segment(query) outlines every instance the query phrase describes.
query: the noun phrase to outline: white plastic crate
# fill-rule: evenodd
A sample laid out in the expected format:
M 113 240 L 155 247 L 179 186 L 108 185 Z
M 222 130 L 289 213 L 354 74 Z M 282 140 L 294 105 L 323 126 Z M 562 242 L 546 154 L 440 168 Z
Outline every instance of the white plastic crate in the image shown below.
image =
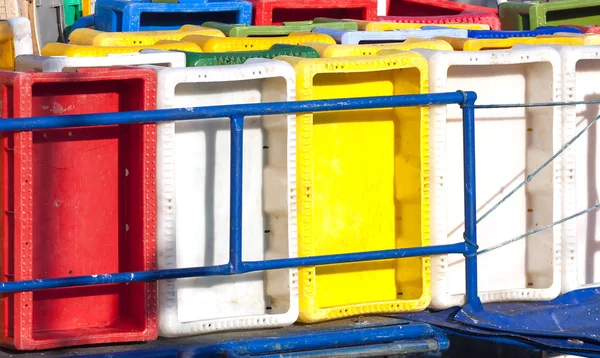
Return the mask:
M 162 269 L 226 264 L 229 260 L 230 136 L 229 120 L 219 119 L 163 123 L 158 125 L 158 265 Z M 188 335 L 214 331 L 291 325 L 298 316 L 297 269 L 248 273 L 240 276 L 207 277 L 159 281 L 159 335 L 168 337 Z M 297 257 L 297 241 L 295 183 L 295 150 L 296 132 L 295 115 L 275 115 L 266 117 L 246 117 L 244 121 L 242 256 L 244 261 Z M 251 59 L 242 65 L 184 68 L 157 68 L 158 74 L 157 108 L 182 108 L 202 106 L 287 101 L 295 100 L 295 72 L 289 64 L 277 60 Z
M 91 68 L 117 66 L 148 65 L 154 65 L 168 67 L 185 67 L 186 61 L 186 57 L 184 53 L 180 52 L 154 51 L 153 52 L 118 54 L 110 54 L 105 57 L 83 57 L 49 56 L 24 55 L 16 57 L 15 71 L 22 71 L 57 72 L 71 72 L 81 68 Z
M 33 40 L 31 36 L 31 24 L 26 17 L 17 17 L 10 19 L 5 19 L 0 21 L 8 23 L 8 26 L 2 26 L 0 37 L 2 37 L 2 42 L 12 42 L 12 46 L 13 56 L 25 55 L 29 55 L 33 53 Z
M 379 43 L 402 42 L 410 38 L 431 39 L 439 37 L 468 38 L 468 31 L 464 29 L 444 28 L 423 30 L 419 29 L 396 30 L 390 31 L 366 31 L 346 30 L 327 28 L 316 28 L 311 32 L 329 35 L 339 44 L 366 44 Z
M 0 3 L 0 19 L 10 19 L 15 18 L 22 14 L 23 11 L 19 5 L 20 1 L 18 0 L 2 0 Z
M 526 108 L 477 109 L 476 114 L 476 169 L 478 217 L 495 205 L 499 200 L 561 148 L 561 107 Z M 454 52 L 414 49 L 428 58 L 430 67 L 430 93 L 466 90 L 478 92 L 478 104 L 551 102 L 561 100 L 560 73 L 560 58 L 556 50 L 545 46 L 529 49 L 497 51 Z M 549 300 L 560 293 L 560 248 L 561 226 L 556 227 L 478 256 L 479 292 L 482 302 Z M 464 224 L 462 140 L 462 114 L 459 106 L 432 106 L 430 112 L 432 236 L 432 246 L 463 241 Z M 553 162 L 478 225 L 478 245 L 483 249 L 513 238 L 535 228 L 551 223 L 562 217 L 561 207 L 562 181 L 561 175 L 563 155 Z M 460 255 L 443 255 L 432 258 L 432 308 L 444 308 L 463 304 L 465 281 L 464 258 Z
M 600 286 L 600 234 L 597 230 L 600 212 L 592 211 L 573 220 L 563 223 L 563 253 L 562 257 L 563 275 L 562 290 L 566 292 L 586 286 Z M 564 179 L 574 183 L 564 194 L 564 218 L 598 204 L 600 167 L 599 163 L 600 157 L 600 124 L 596 123 L 577 140 L 573 147 L 576 153 L 575 160 L 565 164 L 568 168 Z M 562 60 L 562 75 L 563 101 L 600 100 L 600 46 L 565 46 L 558 47 Z M 582 130 L 600 114 L 599 104 L 587 104 L 589 105 L 563 106 L 563 126 L 567 128 L 563 137 L 564 143 Z M 576 181 L 574 172 L 576 167 Z

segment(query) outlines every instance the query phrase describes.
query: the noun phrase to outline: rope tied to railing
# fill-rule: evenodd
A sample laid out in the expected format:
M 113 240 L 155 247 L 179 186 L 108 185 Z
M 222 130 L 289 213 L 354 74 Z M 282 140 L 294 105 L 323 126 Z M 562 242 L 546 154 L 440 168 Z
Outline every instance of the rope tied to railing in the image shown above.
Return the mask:
M 588 124 L 531 174 L 530 174 L 513 189 L 480 217 L 476 221 L 477 225 L 519 190 L 528 183 L 545 168 L 568 148 L 600 119 L 600 114 Z M 594 206 L 539 228 L 535 229 L 513 238 L 479 251 L 479 246 L 475 244 L 463 233 L 464 242 L 474 247 L 478 250 L 476 254 L 465 255 L 465 257 L 471 257 L 495 250 L 502 247 L 560 224 L 595 210 L 600 209 L 600 203 Z M 477 105 L 469 105 L 461 104 L 461 107 L 469 108 L 482 109 L 515 108 L 514 107 L 526 108 L 590 104 L 600 104 L 600 100 L 591 100 L 589 101 L 557 102 L 547 102 L 524 104 L 499 104 Z

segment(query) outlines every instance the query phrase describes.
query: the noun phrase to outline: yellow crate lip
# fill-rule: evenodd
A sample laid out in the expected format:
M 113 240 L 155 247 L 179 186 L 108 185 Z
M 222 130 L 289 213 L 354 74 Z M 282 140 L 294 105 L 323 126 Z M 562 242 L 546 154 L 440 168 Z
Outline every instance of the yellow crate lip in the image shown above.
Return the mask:
M 202 35 L 216 37 L 226 37 L 220 30 L 194 25 L 185 25 L 177 30 L 149 31 L 127 32 L 107 32 L 86 28 L 77 29 L 72 32 L 69 37 L 69 43 L 79 45 L 104 46 L 129 46 L 152 45 L 161 40 L 173 40 L 178 41 L 187 36 L 194 35 Z
M 193 35 L 184 37 L 181 41 L 192 42 L 198 44 L 204 52 L 238 52 L 260 50 L 267 50 L 276 44 L 281 44 L 300 45 L 307 42 L 320 42 L 332 44 L 336 43 L 334 39 L 327 35 L 308 32 L 292 32 L 289 36 L 271 37 L 227 37 L 221 38 L 199 35 Z
M 600 35 L 598 34 L 586 34 L 566 33 L 557 33 L 553 35 L 541 35 L 536 38 L 546 38 L 563 37 L 580 39 L 583 41 L 583 45 L 600 45 Z
M 9 22 L 7 21 L 0 21 L 0 42 L 4 42 L 7 41 L 12 40 L 14 35 L 13 34 L 12 28 Z
M 422 55 L 411 52 L 400 52 L 396 54 L 367 57 L 355 57 L 306 59 L 284 56 L 275 58 L 293 64 L 297 74 L 297 100 L 309 100 L 313 98 L 312 83 L 315 75 L 325 73 L 371 72 L 405 68 L 417 68 L 421 74 L 421 81 L 420 85 L 422 93 L 428 93 L 428 62 Z M 317 305 L 316 288 L 316 280 L 308 279 L 315 275 L 315 267 L 299 269 L 300 297 L 300 312 L 299 321 L 306 323 L 372 313 L 420 311 L 427 307 L 431 299 L 430 286 L 430 257 L 424 257 L 421 261 L 422 279 L 422 294 L 420 298 L 411 300 L 396 300 L 362 303 L 322 308 Z M 305 199 L 305 187 L 312 187 L 312 115 L 297 115 L 298 158 L 297 162 L 298 174 L 297 184 L 298 210 L 299 231 L 298 235 L 300 256 L 314 255 L 314 248 L 311 244 L 312 233 L 311 224 L 312 201 Z M 429 166 L 429 138 L 428 107 L 422 107 L 421 112 L 420 140 L 421 152 L 421 246 L 428 246 L 430 241 Z
M 512 47 L 516 45 L 568 45 L 572 46 L 585 44 L 583 38 L 560 36 L 539 36 L 537 37 L 508 38 L 506 39 L 473 39 L 442 37 L 436 38 L 450 43 L 455 50 L 470 51 L 477 51 L 483 48 L 499 49 Z
M 197 44 L 185 42 L 167 41 L 167 43 L 160 43 L 150 46 L 111 47 L 77 45 L 58 43 L 48 43 L 42 50 L 42 56 L 56 56 L 79 57 L 102 56 L 106 56 L 110 54 L 121 54 L 139 52 L 145 49 L 168 50 L 175 50 L 197 52 L 202 52 L 200 47 Z
M 381 22 L 362 20 L 347 20 L 355 22 L 358 26 L 358 29 L 364 31 L 386 31 L 408 29 L 419 29 L 425 26 L 436 26 L 472 30 L 490 30 L 490 26 L 485 24 L 455 23 L 440 24 L 412 23 L 403 23 L 387 22 L 383 21 Z
M 363 56 L 381 54 L 382 51 L 389 51 L 393 50 L 402 51 L 409 51 L 413 49 L 426 49 L 446 51 L 452 51 L 453 47 L 448 42 L 441 40 L 407 39 L 407 41 L 400 43 L 376 44 L 354 45 L 345 45 L 335 44 L 335 45 L 320 43 L 305 43 L 304 45 L 314 48 L 322 58 Z

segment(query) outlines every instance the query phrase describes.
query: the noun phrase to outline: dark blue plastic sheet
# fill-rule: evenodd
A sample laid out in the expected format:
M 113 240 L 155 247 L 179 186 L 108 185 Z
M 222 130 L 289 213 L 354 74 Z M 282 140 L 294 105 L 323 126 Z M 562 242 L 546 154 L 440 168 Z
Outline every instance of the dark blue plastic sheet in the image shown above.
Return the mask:
M 454 333 L 472 337 L 477 335 L 482 339 L 487 339 L 509 344 L 518 344 L 556 352 L 583 355 L 593 357 L 600 357 L 600 288 L 586 288 L 568 293 L 548 302 L 504 303 L 483 304 L 483 311 L 480 307 L 467 305 L 463 308 L 453 308 L 437 312 L 424 312 L 405 315 L 401 317 L 413 320 L 428 323 L 448 330 Z

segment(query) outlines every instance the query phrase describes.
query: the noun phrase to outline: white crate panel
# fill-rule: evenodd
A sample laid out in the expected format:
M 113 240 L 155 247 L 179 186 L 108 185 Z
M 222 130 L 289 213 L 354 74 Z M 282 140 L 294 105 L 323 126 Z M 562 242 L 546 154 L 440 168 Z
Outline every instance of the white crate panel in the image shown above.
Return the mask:
M 8 22 L 12 30 L 13 35 L 14 47 L 14 52 L 15 56 L 25 55 L 29 55 L 33 53 L 33 47 L 31 27 L 29 19 L 25 17 L 17 17 L 3 20 Z
M 564 224 L 563 259 L 563 293 L 585 286 L 600 286 L 600 235 L 597 231 L 600 212 L 592 211 Z M 575 191 L 565 193 L 565 205 L 564 216 L 568 216 L 598 204 L 599 200 L 598 180 L 600 174 L 598 136 L 600 132 L 600 127 L 596 124 L 577 139 L 573 147 L 576 154 L 575 163 L 570 165 L 566 179 L 575 182 Z M 559 47 L 562 60 L 563 101 L 579 101 L 600 100 L 600 92 L 598 85 L 600 78 L 600 46 Z M 582 130 L 600 114 L 598 104 L 563 106 L 564 121 L 574 127 L 569 130 L 570 134 L 562 141 L 567 141 Z M 576 167 L 576 180 L 574 172 L 573 167 Z
M 189 267 L 227 264 L 229 256 L 230 130 L 227 118 L 158 124 L 158 191 L 159 209 L 158 232 L 159 268 Z M 159 334 L 163 336 L 180 336 L 219 330 L 290 325 L 296 320 L 298 314 L 297 269 L 229 276 L 169 280 L 159 283 Z M 242 254 L 245 261 L 293 257 L 297 256 L 295 189 L 295 119 L 294 114 L 264 117 L 246 117 L 244 121 L 243 166 Z M 287 101 L 295 99 L 295 76 L 292 67 L 280 61 L 253 59 L 242 65 L 218 66 L 202 68 L 160 69 L 158 75 L 157 108 L 183 108 L 200 106 Z
M 15 67 L 15 71 L 63 72 L 73 72 L 81 68 L 90 68 L 118 66 L 152 65 L 170 67 L 185 67 L 186 61 L 185 54 L 180 52 L 155 51 L 147 53 L 111 54 L 105 57 L 78 57 L 56 56 L 46 56 L 26 55 L 17 57 Z
M 560 108 L 544 107 L 530 109 L 518 108 L 480 109 L 476 111 L 476 169 L 478 217 L 483 214 L 531 173 L 560 148 L 561 134 Z M 560 100 L 560 59 L 555 49 L 538 47 L 534 50 L 519 50 L 476 52 L 457 52 L 414 50 L 427 56 L 430 64 L 430 89 L 431 93 L 461 90 L 476 91 L 479 104 L 548 102 Z M 545 300 L 558 296 L 560 285 L 560 225 L 507 246 L 479 256 L 479 291 L 482 302 L 492 302 L 512 300 Z M 463 241 L 464 224 L 462 140 L 462 113 L 458 106 L 435 106 L 430 110 L 431 136 L 432 244 L 443 244 Z M 489 247 L 561 218 L 561 162 L 564 158 L 558 158 L 493 213 L 478 225 L 478 243 L 481 248 Z M 458 255 L 432 257 L 432 307 L 443 308 L 464 303 L 464 258 Z

